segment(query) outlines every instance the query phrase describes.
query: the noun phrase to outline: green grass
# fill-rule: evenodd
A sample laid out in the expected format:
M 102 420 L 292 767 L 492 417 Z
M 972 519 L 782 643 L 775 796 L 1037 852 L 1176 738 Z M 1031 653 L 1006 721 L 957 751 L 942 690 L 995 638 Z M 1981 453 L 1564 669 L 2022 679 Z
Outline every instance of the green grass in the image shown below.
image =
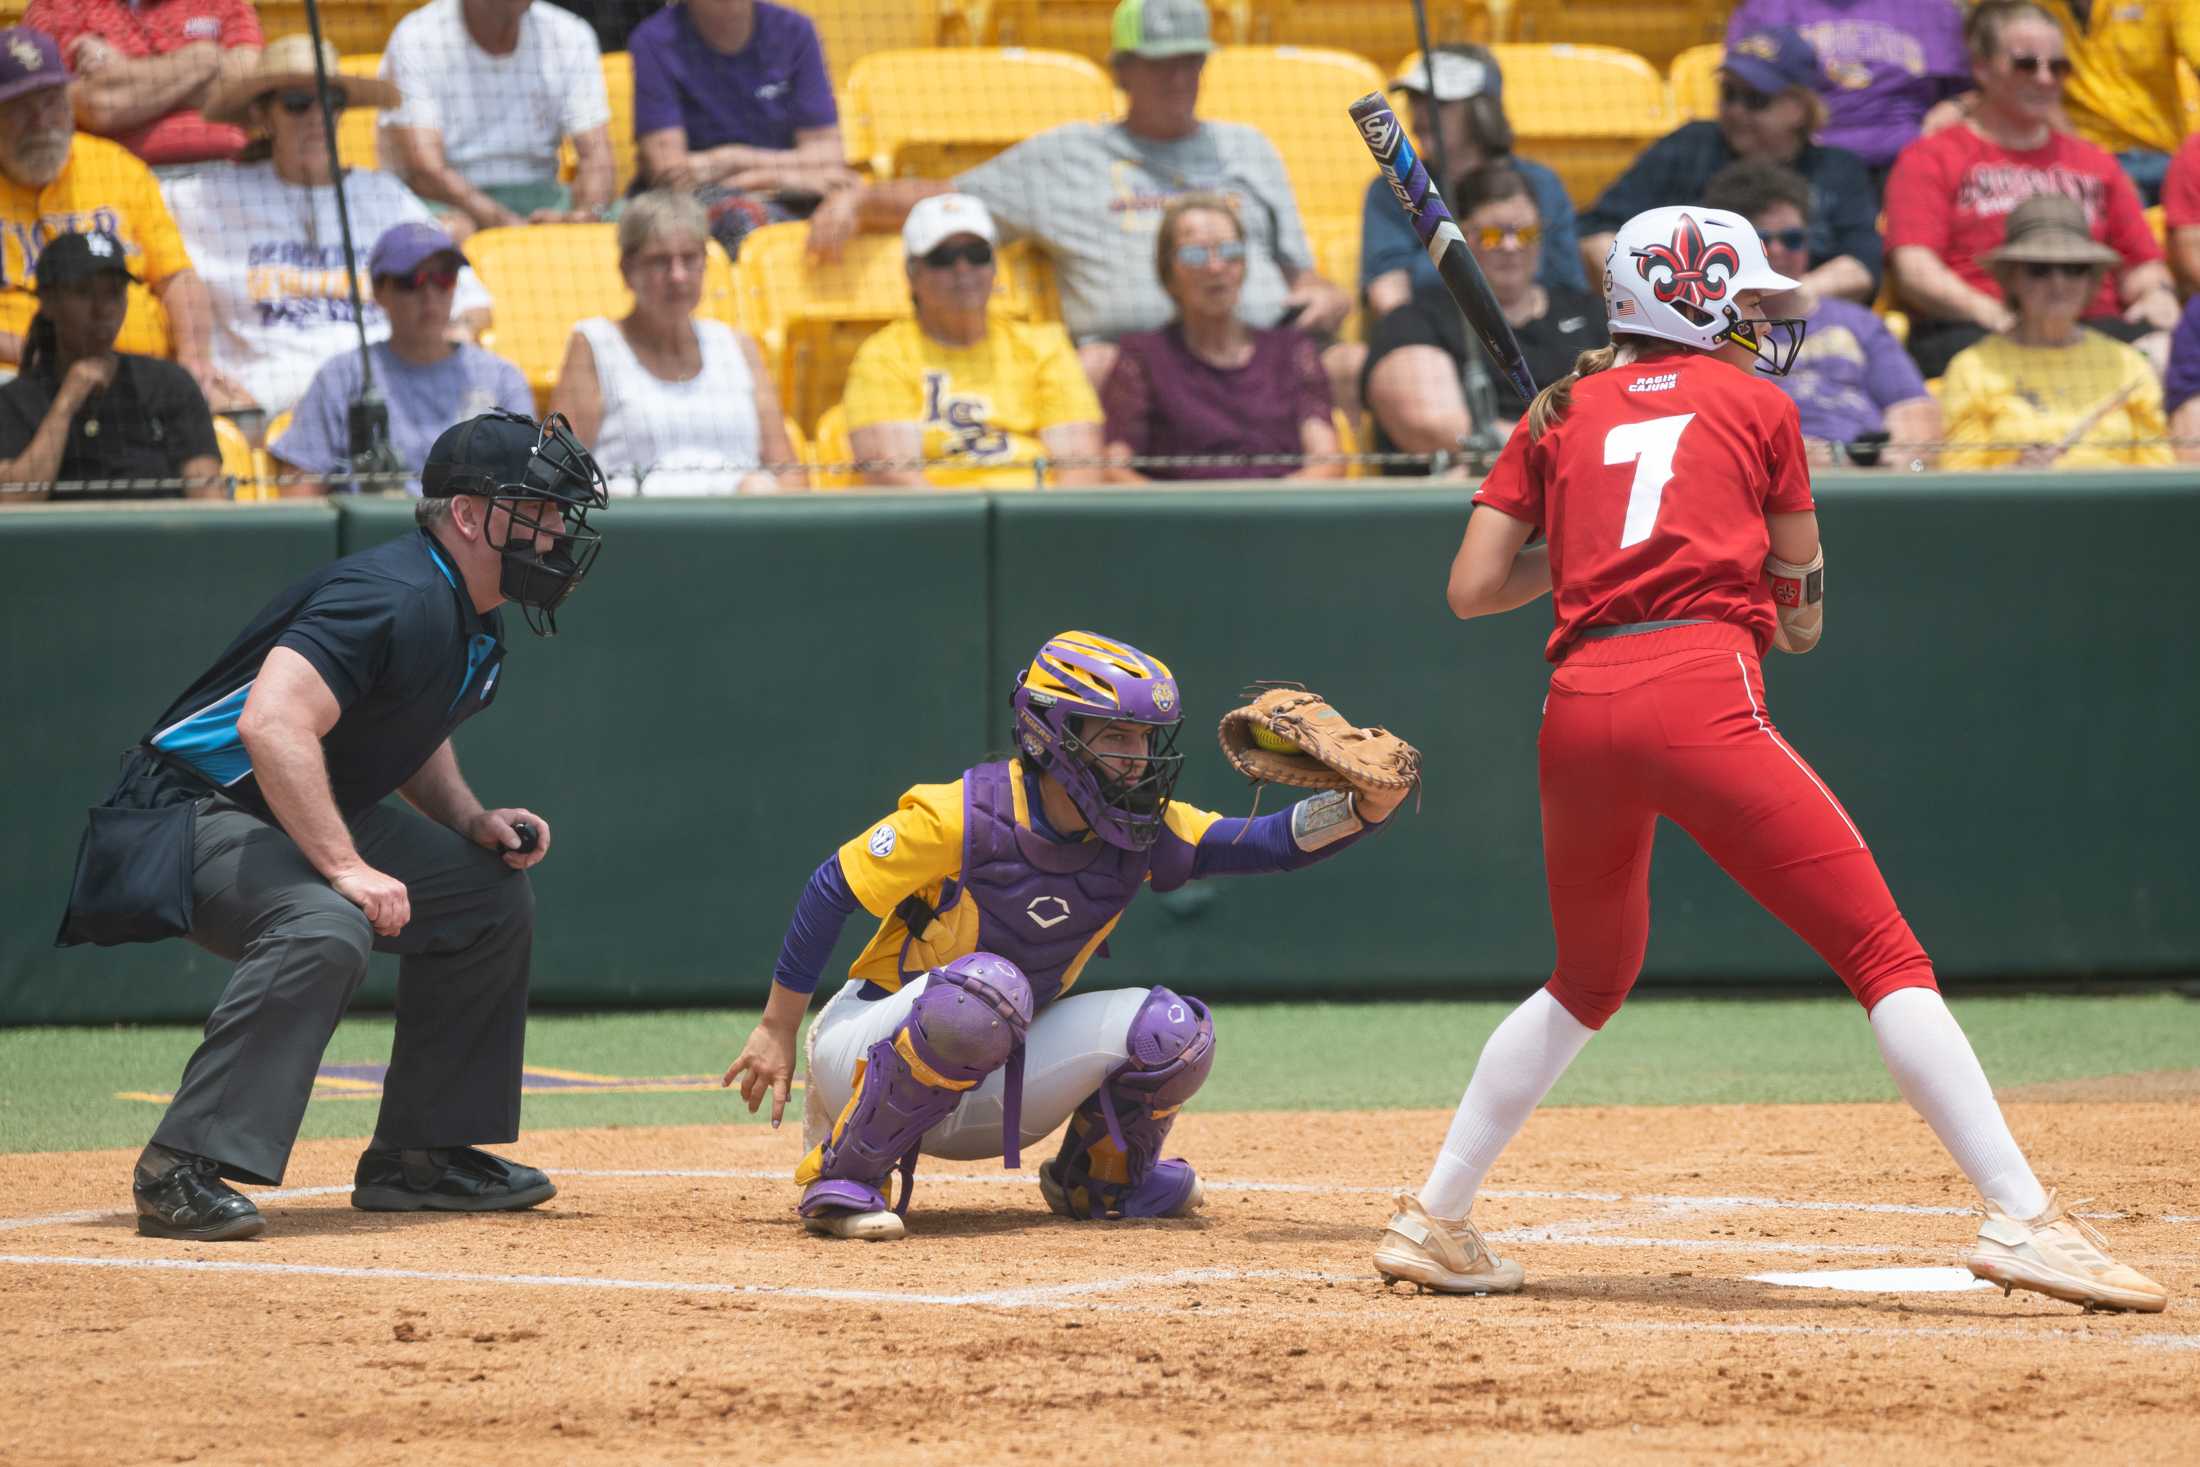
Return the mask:
M 1693 1000 L 1648 998 L 1633 1003 L 1592 1043 L 1551 1097 L 1561 1105 L 1880 1101 L 1896 1099 L 1861 1012 L 1847 999 Z M 1495 1002 L 1389 1002 L 1385 1003 L 1234 1005 L 1219 1013 L 1220 1058 L 1197 1104 L 1208 1110 L 1445 1108 L 1455 1104 L 1485 1038 L 1510 1006 Z M 157 1105 L 115 1099 L 118 1090 L 170 1091 L 198 1037 L 194 1028 L 164 1026 L 0 1030 L 0 1153 L 138 1145 L 156 1124 Z M 1968 998 L 1953 1005 L 1998 1086 L 2192 1066 L 2200 1052 L 2200 1004 L 2167 993 L 2127 997 Z M 531 1065 L 634 1077 L 716 1075 L 732 1060 L 754 1020 L 750 1012 L 672 1011 L 538 1016 L 531 1019 L 527 1059 Z M 749 1122 L 733 1095 L 712 1093 L 529 1096 L 523 1113 L 526 1128 Z M 385 1015 L 346 1021 L 327 1051 L 331 1063 L 379 1061 L 387 1056 L 392 1023 Z M 309 1107 L 303 1133 L 310 1137 L 365 1136 L 375 1120 L 374 1102 L 327 1100 Z

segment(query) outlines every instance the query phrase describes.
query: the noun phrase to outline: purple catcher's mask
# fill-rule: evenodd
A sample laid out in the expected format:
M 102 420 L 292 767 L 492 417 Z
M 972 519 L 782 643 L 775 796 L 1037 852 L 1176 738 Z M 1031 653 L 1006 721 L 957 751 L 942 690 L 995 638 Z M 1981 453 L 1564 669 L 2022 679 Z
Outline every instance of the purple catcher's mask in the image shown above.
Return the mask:
M 1182 724 L 1180 696 L 1174 679 L 1157 663 L 1124 645 L 1141 672 L 1128 676 L 1118 659 L 1097 656 L 1069 636 L 1048 642 L 1035 668 L 1053 661 L 1114 692 L 1107 701 L 1064 680 L 1062 693 L 1033 688 L 1030 669 L 1020 674 L 1011 701 L 1014 712 L 1012 736 L 1022 755 L 1061 784 L 1096 836 L 1110 845 L 1133 851 L 1149 850 L 1158 840 L 1184 757 L 1175 747 Z M 1079 727 L 1088 720 L 1144 726 L 1154 730 L 1144 754 L 1095 754 Z

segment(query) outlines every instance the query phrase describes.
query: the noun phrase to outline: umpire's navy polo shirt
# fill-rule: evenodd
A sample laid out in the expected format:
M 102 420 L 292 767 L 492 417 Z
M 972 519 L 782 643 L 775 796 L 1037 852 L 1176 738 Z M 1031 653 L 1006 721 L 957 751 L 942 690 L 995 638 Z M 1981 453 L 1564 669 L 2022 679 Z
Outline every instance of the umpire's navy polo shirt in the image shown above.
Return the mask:
M 262 663 L 273 647 L 290 648 L 314 666 L 343 711 L 321 743 L 336 805 L 347 821 L 380 802 L 411 777 L 461 723 L 493 702 L 504 651 L 501 614 L 475 612 L 461 576 L 444 547 L 425 529 L 323 566 L 276 597 L 198 680 L 161 717 L 146 742 L 190 766 L 238 804 L 269 817 L 236 725 Z

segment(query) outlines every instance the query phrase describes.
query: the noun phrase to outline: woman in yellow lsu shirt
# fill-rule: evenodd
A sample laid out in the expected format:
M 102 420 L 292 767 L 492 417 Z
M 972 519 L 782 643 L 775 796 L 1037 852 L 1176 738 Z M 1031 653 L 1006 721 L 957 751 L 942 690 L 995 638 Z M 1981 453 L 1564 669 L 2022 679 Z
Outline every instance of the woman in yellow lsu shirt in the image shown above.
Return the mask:
M 2106 270 L 2120 263 L 2116 253 L 2092 240 L 2081 204 L 2063 195 L 2037 195 L 2011 211 L 2004 243 L 1980 258 L 1997 276 L 2016 315 L 2015 325 L 1955 355 L 1940 387 L 1949 447 L 1941 462 L 1950 468 L 2072 468 L 2172 463 L 2160 383 L 2149 360 L 2131 347 L 2081 325 L 2079 318 Z

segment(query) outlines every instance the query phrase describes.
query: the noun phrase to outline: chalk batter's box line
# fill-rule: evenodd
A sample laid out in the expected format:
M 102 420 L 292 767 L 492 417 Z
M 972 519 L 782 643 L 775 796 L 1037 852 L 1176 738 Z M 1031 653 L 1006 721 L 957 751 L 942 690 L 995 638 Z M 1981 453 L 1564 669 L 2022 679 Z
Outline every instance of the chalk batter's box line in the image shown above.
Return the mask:
M 703 1076 L 638 1079 L 593 1075 L 575 1071 L 530 1067 L 525 1073 L 521 1087 L 522 1096 L 708 1093 L 725 1088 L 717 1077 Z M 384 1091 L 380 1081 L 325 1074 L 317 1077 L 311 1100 L 380 1100 Z M 174 1099 L 173 1092 L 127 1090 L 113 1093 L 116 1100 L 166 1105 Z M 791 1090 L 804 1089 L 802 1080 L 791 1081 Z

